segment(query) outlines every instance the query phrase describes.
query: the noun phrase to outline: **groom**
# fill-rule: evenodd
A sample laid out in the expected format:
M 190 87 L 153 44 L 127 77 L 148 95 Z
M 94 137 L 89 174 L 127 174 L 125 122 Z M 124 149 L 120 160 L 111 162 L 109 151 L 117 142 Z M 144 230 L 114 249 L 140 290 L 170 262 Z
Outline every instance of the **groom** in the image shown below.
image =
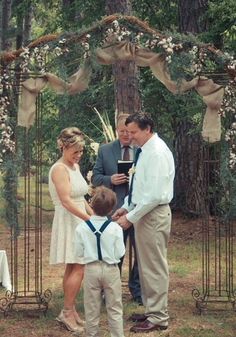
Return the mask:
M 168 295 L 169 273 L 167 258 L 167 248 L 171 225 L 171 212 L 169 204 L 173 196 L 173 185 L 175 172 L 175 168 L 173 156 L 170 150 L 166 144 L 154 131 L 154 123 L 152 119 L 148 114 L 142 113 L 138 113 L 129 116 L 126 121 L 127 128 L 134 144 L 139 146 L 138 154 L 135 159 L 133 173 L 131 179 L 129 194 L 121 208 L 114 213 L 113 217 L 125 230 L 134 224 L 135 232 L 135 239 L 137 250 L 138 263 L 140 274 L 140 280 L 142 293 L 142 297 L 145 308 L 145 314 L 132 314 L 131 319 L 137 322 L 130 330 L 132 332 L 150 332 L 156 330 L 166 330 L 168 326 L 169 315 L 168 314 Z

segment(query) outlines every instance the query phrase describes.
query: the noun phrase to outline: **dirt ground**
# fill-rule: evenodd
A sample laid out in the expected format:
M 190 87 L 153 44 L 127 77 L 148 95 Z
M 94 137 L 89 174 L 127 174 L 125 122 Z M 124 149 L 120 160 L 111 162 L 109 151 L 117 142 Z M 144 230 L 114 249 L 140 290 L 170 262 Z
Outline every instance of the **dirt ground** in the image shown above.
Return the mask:
M 194 263 L 191 259 L 191 254 L 195 257 L 191 250 L 191 245 L 201 241 L 201 221 L 198 219 L 190 219 L 178 213 L 174 213 L 172 229 L 169 246 L 169 250 L 171 255 L 169 297 L 170 326 L 167 332 L 154 332 L 147 334 L 139 334 L 147 337 L 162 336 L 176 337 L 180 336 L 187 337 L 235 337 L 234 331 L 236 331 L 235 316 L 231 307 L 223 308 L 227 310 L 217 312 L 213 316 L 199 315 L 195 306 L 195 302 L 192 297 L 192 290 L 196 287 L 201 287 L 201 251 L 199 251 L 199 261 L 194 269 L 189 272 L 182 271 L 180 267 L 176 270 L 174 259 L 175 260 L 179 258 L 184 259 L 182 264 L 180 264 L 183 268 Z M 43 242 L 42 258 L 43 264 L 42 286 L 43 290 L 50 289 L 52 292 L 52 298 L 49 304 L 49 308 L 46 317 L 39 311 L 29 310 L 17 312 L 14 310 L 5 319 L 0 309 L 0 337 L 28 337 L 32 336 L 41 337 L 64 337 L 71 336 L 71 332 L 67 331 L 56 322 L 55 318 L 61 308 L 63 297 L 61 285 L 64 270 L 64 266 L 50 266 L 48 262 L 50 238 L 50 226 L 44 226 L 42 238 Z M 127 318 L 134 312 L 143 312 L 143 307 L 137 305 L 132 301 L 127 287 L 128 271 L 128 254 L 126 254 L 125 264 L 122 279 L 124 311 L 124 315 L 125 337 L 134 335 L 128 331 L 132 324 Z M 0 249 L 6 249 L 10 265 L 10 236 L 9 231 L 4 225 L 0 225 L 0 241 L 1 245 Z M 105 310 L 103 307 L 103 312 L 101 318 L 101 337 L 109 336 L 106 320 Z M 23 236 L 19 238 L 19 271 L 21 268 L 21 264 L 24 262 L 20 255 L 24 249 Z M 0 307 L 4 305 L 5 289 L 0 286 Z M 81 296 L 78 301 L 78 307 L 83 317 L 83 302 Z

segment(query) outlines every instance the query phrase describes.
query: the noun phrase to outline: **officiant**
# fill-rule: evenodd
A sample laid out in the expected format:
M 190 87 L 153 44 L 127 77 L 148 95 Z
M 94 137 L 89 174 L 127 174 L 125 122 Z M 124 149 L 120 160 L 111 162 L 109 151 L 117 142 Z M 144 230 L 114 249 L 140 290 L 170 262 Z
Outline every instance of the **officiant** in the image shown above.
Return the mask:
M 128 132 L 125 122 L 129 114 L 120 114 L 117 120 L 116 130 L 118 139 L 112 142 L 100 146 L 98 152 L 97 160 L 93 169 L 92 182 L 93 186 L 98 186 L 103 185 L 111 189 L 116 193 L 117 201 L 116 209 L 121 207 L 123 205 L 124 199 L 128 192 L 128 187 L 129 177 L 123 173 L 118 173 L 118 161 L 122 160 L 127 161 L 133 161 L 136 149 L 131 143 L 131 139 Z M 142 305 L 141 293 L 140 286 L 135 244 L 134 235 L 134 229 L 132 225 L 131 227 L 123 231 L 124 235 L 124 241 L 125 245 L 129 236 L 132 246 L 134 249 L 134 260 L 129 279 L 129 289 L 133 299 L 136 302 L 140 305 Z M 120 272 L 122 269 L 123 258 L 120 264 Z

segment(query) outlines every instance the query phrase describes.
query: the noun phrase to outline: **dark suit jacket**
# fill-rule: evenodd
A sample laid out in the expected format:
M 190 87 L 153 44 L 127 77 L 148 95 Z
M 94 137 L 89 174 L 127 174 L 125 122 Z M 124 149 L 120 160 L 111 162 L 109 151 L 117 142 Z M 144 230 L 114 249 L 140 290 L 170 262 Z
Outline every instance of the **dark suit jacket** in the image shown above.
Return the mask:
M 111 176 L 117 172 L 117 164 L 118 160 L 121 160 L 121 148 L 119 140 L 114 141 L 107 144 L 104 144 L 99 147 L 97 159 L 94 168 L 93 167 L 92 183 L 94 186 L 98 186 L 103 185 L 107 187 L 112 189 L 116 194 L 117 198 L 117 204 L 116 209 L 122 207 L 123 203 L 127 190 L 127 184 L 115 185 L 111 184 Z

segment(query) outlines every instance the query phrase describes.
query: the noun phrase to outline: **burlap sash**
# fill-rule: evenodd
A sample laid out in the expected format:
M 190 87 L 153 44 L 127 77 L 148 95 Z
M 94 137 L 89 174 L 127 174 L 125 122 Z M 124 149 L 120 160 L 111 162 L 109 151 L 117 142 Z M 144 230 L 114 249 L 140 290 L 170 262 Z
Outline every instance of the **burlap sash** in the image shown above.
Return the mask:
M 221 124 L 219 112 L 224 93 L 224 88 L 209 79 L 202 77 L 195 78 L 190 81 L 182 80 L 178 84 L 170 79 L 166 63 L 162 55 L 153 52 L 148 49 L 141 48 L 127 41 L 124 41 L 119 43 L 115 43 L 111 46 L 100 48 L 96 50 L 96 56 L 98 64 L 109 65 L 121 60 L 134 60 L 139 67 L 149 67 L 156 78 L 165 85 L 166 88 L 174 94 L 185 92 L 194 88 L 202 98 L 207 107 L 203 122 L 202 137 L 209 142 L 215 142 L 220 140 L 221 134 Z M 90 69 L 87 65 L 79 69 L 74 75 L 70 77 L 68 83 L 50 73 L 46 73 L 43 78 L 29 79 L 23 82 L 22 94 L 19 107 L 18 118 L 18 124 L 28 128 L 34 123 L 35 107 L 35 102 L 37 95 L 47 84 L 60 95 L 66 93 L 70 95 L 78 93 L 87 89 L 90 77 Z

